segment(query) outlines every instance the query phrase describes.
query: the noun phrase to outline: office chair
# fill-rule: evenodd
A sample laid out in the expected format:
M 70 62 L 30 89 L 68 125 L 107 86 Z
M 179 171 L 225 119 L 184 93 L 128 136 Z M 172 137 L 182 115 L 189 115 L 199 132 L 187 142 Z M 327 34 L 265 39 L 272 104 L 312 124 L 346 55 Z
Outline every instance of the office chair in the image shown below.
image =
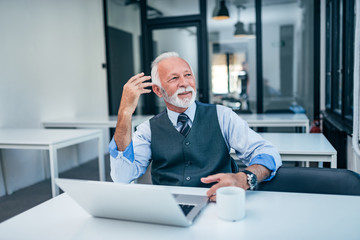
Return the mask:
M 268 191 L 294 192 L 307 193 L 334 194 L 347 195 L 356 195 L 360 196 L 360 175 L 352 171 L 344 169 L 318 168 L 287 167 L 286 167 L 281 167 L 278 171 L 276 175 L 271 181 L 263 182 L 258 185 L 257 190 Z
M 152 162 L 151 161 L 145 173 L 137 179 L 136 178 L 135 183 L 142 184 L 152 184 L 151 171 Z

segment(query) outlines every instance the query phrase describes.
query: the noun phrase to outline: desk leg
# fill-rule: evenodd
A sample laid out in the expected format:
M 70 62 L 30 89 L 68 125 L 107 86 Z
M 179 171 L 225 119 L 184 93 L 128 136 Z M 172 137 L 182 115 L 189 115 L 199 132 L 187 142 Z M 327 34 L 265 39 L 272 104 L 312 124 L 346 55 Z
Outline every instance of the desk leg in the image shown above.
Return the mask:
M 45 179 L 48 179 L 50 177 L 49 174 L 49 159 L 47 159 L 48 157 L 48 155 L 47 155 L 45 150 L 41 150 L 41 159 L 43 160 L 44 172 Z
M 331 157 L 331 168 L 337 168 L 337 154 L 333 154 Z
M 49 154 L 50 168 L 51 182 L 52 196 L 54 197 L 58 195 L 59 193 L 59 189 L 56 185 L 55 182 L 55 178 L 58 178 L 58 165 L 57 154 L 57 150 L 54 146 L 50 146 L 49 149 Z
M 99 175 L 100 181 L 105 181 L 105 170 L 104 157 L 103 140 L 103 136 L 102 131 L 99 135 L 98 140 L 98 152 L 99 170 Z
M 12 194 L 13 192 L 9 186 L 8 186 L 6 174 L 5 167 L 3 161 L 2 151 L 0 148 L 0 167 L 2 172 L 3 184 L 4 182 L 5 193 L 8 195 Z

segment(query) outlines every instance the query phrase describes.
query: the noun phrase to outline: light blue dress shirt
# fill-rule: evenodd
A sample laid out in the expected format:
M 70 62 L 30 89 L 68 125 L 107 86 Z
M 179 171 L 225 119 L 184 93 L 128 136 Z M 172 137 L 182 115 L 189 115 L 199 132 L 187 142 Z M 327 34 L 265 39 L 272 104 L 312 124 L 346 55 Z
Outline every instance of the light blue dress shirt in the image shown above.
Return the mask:
M 272 144 L 248 127 L 247 122 L 242 119 L 234 112 L 231 109 L 221 105 L 216 105 L 219 124 L 221 131 L 228 149 L 234 149 L 237 156 L 246 166 L 257 164 L 263 165 L 271 171 L 270 177 L 265 180 L 269 180 L 275 175 L 276 171 L 282 164 L 280 156 L 278 152 Z M 119 151 L 113 138 L 109 145 L 111 172 L 112 181 L 116 182 L 129 183 L 144 174 L 149 164 L 151 157 L 151 132 L 149 119 L 138 126 L 136 131 L 132 137 L 132 141 L 123 152 Z M 174 127 L 180 132 L 181 124 L 177 122 L 179 113 L 167 109 L 168 116 Z M 192 126 L 196 110 L 196 104 L 194 103 L 184 112 L 190 117 L 190 126 Z

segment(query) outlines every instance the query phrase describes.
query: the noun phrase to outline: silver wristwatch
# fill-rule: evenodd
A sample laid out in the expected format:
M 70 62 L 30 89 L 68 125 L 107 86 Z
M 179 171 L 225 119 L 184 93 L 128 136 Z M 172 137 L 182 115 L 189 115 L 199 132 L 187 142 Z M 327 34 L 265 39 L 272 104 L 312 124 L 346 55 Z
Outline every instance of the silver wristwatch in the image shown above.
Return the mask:
M 250 188 L 250 190 L 254 190 L 257 184 L 257 178 L 255 174 L 250 171 L 246 170 L 241 171 L 244 172 L 247 176 L 247 181 Z

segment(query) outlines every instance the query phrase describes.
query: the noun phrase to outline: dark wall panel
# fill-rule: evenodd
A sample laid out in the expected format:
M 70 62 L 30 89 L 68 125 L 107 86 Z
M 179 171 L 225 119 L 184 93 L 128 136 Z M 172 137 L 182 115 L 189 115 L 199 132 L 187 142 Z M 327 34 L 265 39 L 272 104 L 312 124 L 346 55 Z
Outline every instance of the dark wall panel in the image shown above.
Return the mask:
M 133 56 L 133 49 L 132 34 L 112 27 L 108 27 L 108 62 L 108 70 L 109 76 L 108 75 L 109 92 L 109 111 L 110 115 L 117 115 L 118 110 L 122 94 L 123 87 L 130 77 L 132 77 L 134 73 Z

